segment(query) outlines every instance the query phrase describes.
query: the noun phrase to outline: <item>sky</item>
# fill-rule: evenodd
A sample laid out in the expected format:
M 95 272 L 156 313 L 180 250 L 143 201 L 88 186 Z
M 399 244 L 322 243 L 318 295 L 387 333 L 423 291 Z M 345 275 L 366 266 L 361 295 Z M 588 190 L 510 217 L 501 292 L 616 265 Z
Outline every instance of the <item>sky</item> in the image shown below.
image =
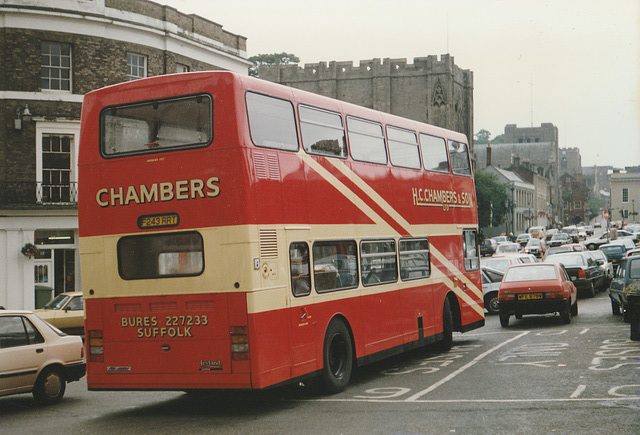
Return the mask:
M 247 37 L 247 55 L 287 52 L 300 57 L 300 64 L 336 61 L 351 61 L 357 66 L 360 60 L 379 58 L 407 59 L 409 64 L 416 58 L 449 53 L 459 68 L 471 70 L 474 76 L 474 134 L 483 129 L 490 131 L 492 138 L 503 133 L 506 124 L 528 127 L 551 123 L 558 127 L 559 148 L 579 148 L 583 166 L 610 166 L 620 167 L 640 165 L 640 0 L 317 0 L 312 2 L 305 0 L 154 0 L 185 13 L 193 13 L 220 24 L 226 31 Z

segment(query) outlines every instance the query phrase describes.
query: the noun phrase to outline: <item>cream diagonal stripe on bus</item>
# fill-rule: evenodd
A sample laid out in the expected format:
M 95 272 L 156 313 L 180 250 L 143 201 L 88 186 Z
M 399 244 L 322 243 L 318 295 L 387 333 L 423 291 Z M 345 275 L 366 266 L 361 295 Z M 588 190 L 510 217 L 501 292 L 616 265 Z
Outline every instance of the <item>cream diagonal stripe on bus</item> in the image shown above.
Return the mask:
M 378 224 L 383 224 L 389 227 L 390 230 L 397 233 L 383 218 L 366 204 L 361 198 L 312 158 L 306 154 L 298 153 L 304 162 L 308 164 L 320 175 L 365 213 L 371 219 Z M 340 163 L 335 163 L 329 159 L 326 160 L 329 161 L 346 176 L 366 193 L 369 197 L 375 201 L 410 234 L 415 234 L 411 230 L 413 227 L 399 214 L 373 189 L 352 171 L 347 170 L 346 166 Z M 471 289 L 478 298 L 482 297 L 482 292 L 452 265 L 432 244 L 430 248 L 435 251 L 437 259 L 443 263 L 451 271 Z M 453 285 L 453 282 L 449 280 L 448 287 L 469 304 L 479 314 L 484 315 L 484 311 L 480 306 L 458 287 Z
M 385 225 L 391 232 L 398 233 L 389 224 L 354 192 L 321 165 L 309 156 L 300 152 L 298 154 L 306 164 L 310 166 L 320 175 L 348 199 L 374 222 L 378 225 Z
M 416 235 L 415 227 L 406 221 L 403 216 L 399 214 L 396 210 L 367 183 L 340 161 L 336 161 L 327 159 L 332 165 L 361 189 L 404 229 L 410 234 L 414 236 Z M 439 251 L 435 247 L 431 246 L 435 257 L 449 270 L 465 283 L 477 296 L 481 298 L 483 294 L 482 290 L 478 288 L 463 274 Z M 473 227 L 478 227 L 474 223 Z

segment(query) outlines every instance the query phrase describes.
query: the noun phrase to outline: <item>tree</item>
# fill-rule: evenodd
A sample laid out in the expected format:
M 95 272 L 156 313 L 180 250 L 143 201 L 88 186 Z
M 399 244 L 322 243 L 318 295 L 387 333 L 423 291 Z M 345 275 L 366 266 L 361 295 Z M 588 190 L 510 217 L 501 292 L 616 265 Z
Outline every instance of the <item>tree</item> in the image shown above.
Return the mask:
M 495 137 L 490 141 L 493 143 L 505 143 L 504 140 L 504 134 L 502 134 Z
M 251 76 L 258 77 L 259 75 L 258 70 L 261 65 L 285 65 L 294 63 L 298 63 L 300 60 L 296 55 L 284 52 L 280 53 L 266 54 L 260 54 L 247 58 L 253 64 L 249 69 L 249 75 Z
M 491 137 L 491 133 L 485 129 L 481 129 L 478 133 L 475 134 L 476 139 L 476 143 L 482 143 L 480 144 L 488 143 Z
M 496 175 L 488 172 L 478 171 L 475 175 L 475 182 L 479 227 L 484 228 L 492 226 L 495 227 L 500 225 L 504 222 L 510 208 L 511 202 L 504 184 L 499 183 Z

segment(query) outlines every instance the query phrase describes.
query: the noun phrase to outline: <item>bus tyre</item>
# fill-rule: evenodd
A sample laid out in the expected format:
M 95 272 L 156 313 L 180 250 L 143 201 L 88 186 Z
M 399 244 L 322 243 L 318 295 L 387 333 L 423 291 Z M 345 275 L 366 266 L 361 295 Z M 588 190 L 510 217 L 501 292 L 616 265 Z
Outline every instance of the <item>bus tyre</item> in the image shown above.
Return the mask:
M 62 369 L 58 367 L 46 367 L 41 373 L 36 381 L 32 393 L 37 403 L 46 405 L 56 403 L 60 401 L 65 393 L 66 383 Z
M 322 373 L 322 381 L 325 389 L 330 395 L 344 391 L 349 383 L 353 367 L 354 358 L 351 334 L 343 321 L 337 320 L 333 320 L 328 326 L 324 341 L 324 348 L 323 355 L 324 367 Z
M 450 303 L 448 299 L 445 299 L 443 307 L 443 334 L 442 339 L 439 343 L 438 348 L 443 351 L 447 351 L 451 350 L 453 341 L 453 317 L 450 306 Z

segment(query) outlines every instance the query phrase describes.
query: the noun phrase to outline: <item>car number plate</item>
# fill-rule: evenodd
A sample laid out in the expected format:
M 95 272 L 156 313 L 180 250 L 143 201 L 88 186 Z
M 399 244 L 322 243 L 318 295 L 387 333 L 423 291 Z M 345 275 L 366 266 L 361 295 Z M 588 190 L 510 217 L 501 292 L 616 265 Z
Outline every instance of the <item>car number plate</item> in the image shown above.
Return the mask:
M 518 300 L 532 300 L 543 299 L 543 294 L 541 293 L 526 293 L 524 294 L 518 294 Z

